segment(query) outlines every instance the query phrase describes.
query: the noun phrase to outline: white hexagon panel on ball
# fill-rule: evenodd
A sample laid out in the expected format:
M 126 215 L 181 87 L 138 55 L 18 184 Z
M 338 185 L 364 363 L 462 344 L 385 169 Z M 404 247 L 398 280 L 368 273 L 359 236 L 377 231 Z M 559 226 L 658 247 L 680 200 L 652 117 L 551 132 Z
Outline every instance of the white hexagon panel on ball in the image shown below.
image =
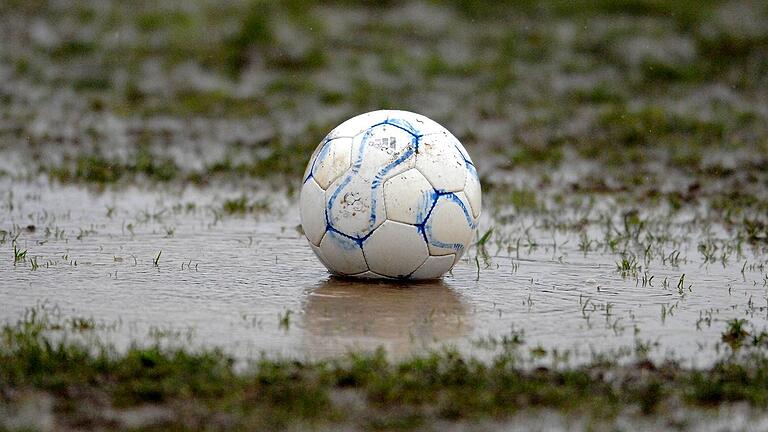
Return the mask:
M 481 210 L 481 190 L 476 168 L 461 143 L 446 129 L 426 116 L 406 111 L 382 110 L 362 114 L 344 122 L 330 132 L 313 153 L 304 175 L 300 201 L 302 227 L 311 247 L 323 265 L 335 275 L 365 278 L 409 279 L 435 279 L 450 271 L 471 243 Z

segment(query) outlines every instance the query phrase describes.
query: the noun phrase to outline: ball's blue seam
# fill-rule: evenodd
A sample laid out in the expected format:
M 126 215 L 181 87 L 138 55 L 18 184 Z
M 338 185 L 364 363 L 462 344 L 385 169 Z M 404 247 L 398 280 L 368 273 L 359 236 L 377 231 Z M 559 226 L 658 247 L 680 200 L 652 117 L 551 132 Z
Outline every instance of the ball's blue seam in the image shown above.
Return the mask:
M 329 147 L 329 143 L 334 140 L 339 139 L 345 137 L 333 137 L 331 138 L 325 138 L 321 144 L 321 148 L 317 155 L 310 161 L 311 166 L 307 177 L 302 181 L 304 185 L 309 179 L 314 177 L 314 169 L 317 162 L 324 150 Z
M 474 230 L 476 227 L 473 217 L 472 217 L 461 199 L 454 192 L 436 191 L 437 195 L 427 217 L 423 223 L 423 234 L 425 239 L 427 239 L 427 244 L 438 247 L 448 249 L 459 250 L 464 249 L 464 245 L 457 243 L 445 243 L 432 238 L 432 232 L 431 227 L 428 223 L 433 209 L 440 198 L 445 197 L 458 204 L 464 214 L 470 228 Z

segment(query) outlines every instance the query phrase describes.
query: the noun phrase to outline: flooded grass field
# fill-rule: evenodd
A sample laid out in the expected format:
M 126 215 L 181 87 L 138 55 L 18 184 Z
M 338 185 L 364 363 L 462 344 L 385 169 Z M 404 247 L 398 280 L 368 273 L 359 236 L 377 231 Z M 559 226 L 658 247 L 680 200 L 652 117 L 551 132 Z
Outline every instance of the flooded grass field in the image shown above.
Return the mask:
M 768 10 L 761 2 L 615 0 L 594 2 L 388 2 L 384 4 L 196 1 L 182 3 L 78 1 L 7 2 L 0 5 L 0 195 L 0 359 L 0 430 L 42 430 L 151 428 L 388 430 L 615 429 L 764 430 L 768 380 Z M 453 131 L 474 158 L 483 186 L 483 211 L 474 245 L 443 280 L 420 283 L 362 282 L 331 277 L 313 254 L 301 232 L 297 202 L 302 173 L 314 147 L 338 123 L 361 112 L 384 107 L 425 113 Z M 90 399 L 93 410 L 77 406 Z
M 480 354 L 503 338 L 522 333 L 534 356 L 585 362 L 595 354 L 642 348 L 658 359 L 674 358 L 696 366 L 708 366 L 724 348 L 720 336 L 729 321 L 744 319 L 761 331 L 766 322 L 766 276 L 761 246 L 730 237 L 720 226 L 698 225 L 694 213 L 669 214 L 661 209 L 627 214 L 619 210 L 576 207 L 517 216 L 506 225 L 492 216 L 484 218 L 478 236 L 489 233 L 444 280 L 425 283 L 372 283 L 330 277 L 308 248 L 300 229 L 294 200 L 270 191 L 260 198 L 253 192 L 245 199 L 269 203 L 270 208 L 248 213 L 228 210 L 242 201 L 238 189 L 230 186 L 145 188 L 130 186 L 100 192 L 72 185 L 51 185 L 46 181 L 6 180 L 3 244 L 7 257 L 0 265 L 4 278 L 2 319 L 11 323 L 33 307 L 62 318 L 85 319 L 117 344 L 154 339 L 221 347 L 243 359 L 261 355 L 318 358 L 382 346 L 398 357 L 450 344 L 467 353 Z M 576 221 L 581 225 L 577 230 L 562 228 Z

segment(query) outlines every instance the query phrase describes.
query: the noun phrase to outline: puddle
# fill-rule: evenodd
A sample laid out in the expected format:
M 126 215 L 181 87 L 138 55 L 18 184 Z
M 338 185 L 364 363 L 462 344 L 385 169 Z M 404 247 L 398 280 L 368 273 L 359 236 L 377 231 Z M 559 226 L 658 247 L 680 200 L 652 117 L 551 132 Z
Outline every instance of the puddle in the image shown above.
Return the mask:
M 701 366 L 713 361 L 727 319 L 748 317 L 757 329 L 766 326 L 766 287 L 759 254 L 746 249 L 726 263 L 703 264 L 694 236 L 674 243 L 681 256 L 675 266 L 654 257 L 640 275 L 622 275 L 616 268 L 620 256 L 611 252 L 580 252 L 578 233 L 553 233 L 540 228 L 526 230 L 537 246 L 514 248 L 489 246 L 486 258 L 473 249 L 444 280 L 411 284 L 369 283 L 330 277 L 312 253 L 298 228 L 298 214 L 291 199 L 274 195 L 272 212 L 235 216 L 222 214 L 222 201 L 240 194 L 227 187 L 150 189 L 131 187 L 98 192 L 79 187 L 49 185 L 47 181 L 18 182 L 5 179 L 0 214 L 0 229 L 5 230 L 0 267 L 0 321 L 16 321 L 28 308 L 41 307 L 60 316 L 93 318 L 105 338 L 121 347 L 133 340 L 150 342 L 155 338 L 172 343 L 219 346 L 237 356 L 249 357 L 261 355 L 318 358 L 383 347 L 396 357 L 446 346 L 481 357 L 497 349 L 486 342 L 522 332 L 527 347 L 568 353 L 570 361 L 588 360 L 594 353 L 619 352 L 642 343 L 652 347 L 653 356 L 677 358 Z M 499 239 L 523 226 L 533 226 L 534 216 L 522 216 L 515 222 L 498 227 Z M 11 237 L 16 236 L 19 250 L 27 250 L 26 259 L 14 264 Z M 480 230 L 496 224 L 486 215 Z

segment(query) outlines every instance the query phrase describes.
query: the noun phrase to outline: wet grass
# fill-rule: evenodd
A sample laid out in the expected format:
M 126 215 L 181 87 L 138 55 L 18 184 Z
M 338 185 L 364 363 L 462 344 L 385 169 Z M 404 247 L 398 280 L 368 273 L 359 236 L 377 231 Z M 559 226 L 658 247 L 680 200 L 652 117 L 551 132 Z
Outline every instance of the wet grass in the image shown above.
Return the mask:
M 66 427 L 122 427 L 109 421 L 107 412 L 152 404 L 171 414 L 151 427 L 178 428 L 283 428 L 300 425 L 344 425 L 367 428 L 416 430 L 439 420 L 503 420 L 515 414 L 544 407 L 598 419 L 610 419 L 635 406 L 641 415 L 663 414 L 672 401 L 679 400 L 692 410 L 740 402 L 761 410 L 768 404 L 768 337 L 764 332 L 749 334 L 745 320 L 730 321 L 722 339 L 731 349 L 729 354 L 707 370 L 690 370 L 671 362 L 656 364 L 640 356 L 632 363 L 619 365 L 604 357 L 582 366 L 569 368 L 525 367 L 519 359 L 520 334 L 513 335 L 515 341 L 490 361 L 482 361 L 447 350 L 391 362 L 383 351 L 355 354 L 320 362 L 260 359 L 241 369 L 232 358 L 217 350 L 191 351 L 180 348 L 133 345 L 121 353 L 102 343 L 77 341 L 69 331 L 86 332 L 96 327 L 92 320 L 78 319 L 65 327 L 31 309 L 20 322 L 3 326 L 0 344 L 0 388 L 6 396 L 34 390 L 54 397 L 53 414 Z M 13 395 L 1 402 L 14 407 Z M 87 415 L 79 405 L 90 400 Z
M 255 97 L 239 97 L 221 90 L 199 91 L 182 90 L 167 98 L 158 98 L 146 93 L 136 87 L 130 87 L 126 90 L 125 103 L 114 107 L 117 112 L 148 117 L 160 115 L 213 117 L 224 116 L 235 118 L 244 118 L 266 114 L 267 109 L 262 99 Z
M 45 167 L 41 169 L 53 179 L 64 183 L 73 182 L 79 182 L 95 184 L 109 184 L 128 179 L 135 181 L 140 177 L 155 182 L 165 182 L 177 179 L 180 170 L 172 159 L 159 157 L 151 152 L 145 147 L 141 147 L 127 163 L 116 158 L 110 158 L 94 153 L 85 153 L 66 158 L 60 165 Z
M 196 184 L 203 184 L 215 178 L 234 178 L 240 176 L 254 178 L 279 180 L 300 175 L 315 144 L 313 140 L 302 140 L 285 144 L 279 141 L 270 144 L 271 150 L 264 156 L 253 155 L 252 161 L 235 163 L 228 157 L 212 163 L 200 170 L 184 168 L 175 162 L 173 158 L 161 156 L 143 147 L 127 159 L 103 156 L 96 152 L 86 152 L 64 157 L 61 163 L 40 166 L 39 170 L 47 175 L 53 180 L 63 183 L 75 183 L 99 185 L 128 184 L 145 181 L 153 183 L 178 182 L 190 182 Z M 258 153 L 263 153 L 260 148 Z
M 237 214 L 243 215 L 247 213 L 260 213 L 269 211 L 269 202 L 266 200 L 250 201 L 244 194 L 239 197 L 225 200 L 222 206 L 223 212 L 230 215 Z
M 724 2 L 662 2 L 654 0 L 607 0 L 595 2 L 482 2 L 460 0 L 429 6 L 440 10 L 456 29 L 471 30 L 472 37 L 454 36 L 451 40 L 478 54 L 470 59 L 452 56 L 440 50 L 440 30 L 387 19 L 367 19 L 340 36 L 322 20 L 327 7 L 343 18 L 347 2 L 290 1 L 278 5 L 260 1 L 229 4 L 214 11 L 202 4 L 199 10 L 140 8 L 107 14 L 84 5 L 72 10 L 48 7 L 39 12 L 40 19 L 67 13 L 77 20 L 85 19 L 100 33 L 124 26 L 138 32 L 136 39 L 108 49 L 83 37 L 67 37 L 49 45 L 14 51 L 8 60 L 22 66 L 18 78 L 41 75 L 41 86 L 69 87 L 88 98 L 92 112 L 115 114 L 124 118 L 224 119 L 244 121 L 257 117 L 272 125 L 303 116 L 302 111 L 339 113 L 332 118 L 314 119 L 305 125 L 293 124 L 258 142 L 256 155 L 244 162 L 235 157 L 207 162 L 207 169 L 190 170 L 177 160 L 160 156 L 164 141 L 158 136 L 127 150 L 155 156 L 149 163 L 102 156 L 92 151 L 73 155 L 61 164 L 46 165 L 44 171 L 60 181 L 111 184 L 139 177 L 161 182 L 181 179 L 203 184 L 215 176 L 267 178 L 277 174 L 294 175 L 302 171 L 306 155 L 333 125 L 363 110 L 390 107 L 423 111 L 446 105 L 435 100 L 425 105 L 423 95 L 452 93 L 443 86 L 458 78 L 472 83 L 472 99 L 478 102 L 468 111 L 460 95 L 451 112 L 437 119 L 449 125 L 469 116 L 480 129 L 486 120 L 515 125 L 492 136 L 479 136 L 473 126 L 456 132 L 473 153 L 489 149 L 502 155 L 496 167 L 508 170 L 547 170 L 575 157 L 597 161 L 625 176 L 622 187 L 632 190 L 644 176 L 634 168 L 660 160 L 670 170 L 708 182 L 712 176 L 701 157 L 706 151 L 727 149 L 751 154 L 759 167 L 766 134 L 759 104 L 748 100 L 764 88 L 768 36 L 760 26 L 744 32 L 721 20 L 735 13 Z M 734 94 L 704 105 L 715 112 L 676 108 L 674 100 L 686 100 L 722 87 Z M 160 92 L 152 86 L 153 79 L 135 65 L 157 65 L 155 73 L 169 80 Z M 390 2 L 376 6 L 364 5 L 376 16 L 385 15 L 406 3 Z M 27 17 L 31 9 L 15 2 L 5 6 L 8 12 Z M 62 71 L 53 82 L 40 72 L 48 66 L 41 57 Z M 242 139 L 220 141 L 215 137 L 197 137 L 235 148 Z M 624 20 L 631 31 L 603 25 L 604 21 Z M 577 25 L 567 37 L 554 37 L 568 23 Z M 578 76 L 578 84 L 557 90 L 559 83 Z M 570 120 L 583 114 L 584 127 L 571 128 Z M 70 73 L 94 63 L 93 74 Z M 764 19 L 765 10 L 754 10 L 756 22 Z M 427 56 L 413 54 L 409 47 L 431 53 Z M 337 77 L 339 82 L 328 84 L 322 77 Z M 649 48 L 631 55 L 637 44 Z M 521 88 L 530 89 L 528 97 L 518 94 Z M 749 168 L 759 179 L 760 168 Z M 179 67 L 193 70 L 180 75 Z M 19 139 L 30 131 L 19 131 Z

